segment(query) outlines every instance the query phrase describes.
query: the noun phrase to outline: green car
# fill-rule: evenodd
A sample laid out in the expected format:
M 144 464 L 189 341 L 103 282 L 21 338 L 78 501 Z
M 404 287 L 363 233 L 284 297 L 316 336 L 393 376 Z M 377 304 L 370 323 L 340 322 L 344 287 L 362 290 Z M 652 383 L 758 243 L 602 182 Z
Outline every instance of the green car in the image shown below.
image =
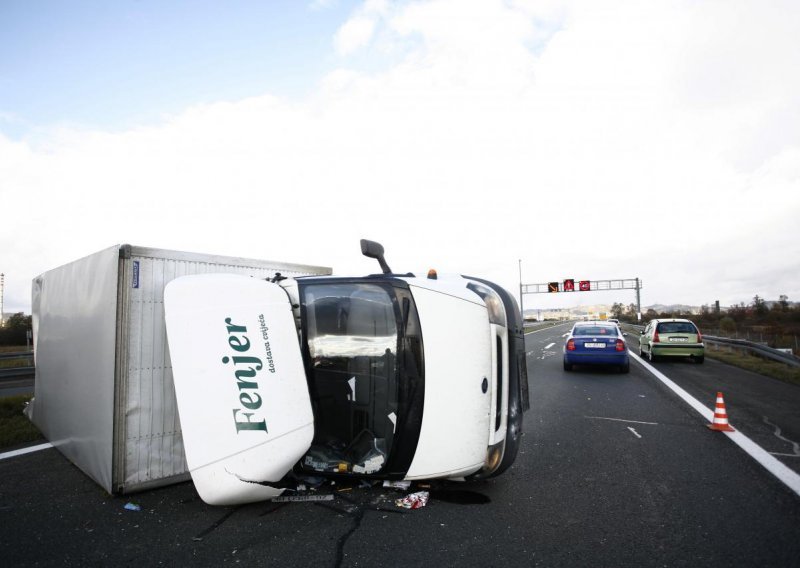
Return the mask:
M 685 319 L 655 319 L 650 321 L 641 333 L 639 353 L 642 358 L 647 357 L 652 363 L 658 357 L 688 357 L 700 365 L 704 362 L 704 346 L 701 333 L 697 327 L 692 321 Z

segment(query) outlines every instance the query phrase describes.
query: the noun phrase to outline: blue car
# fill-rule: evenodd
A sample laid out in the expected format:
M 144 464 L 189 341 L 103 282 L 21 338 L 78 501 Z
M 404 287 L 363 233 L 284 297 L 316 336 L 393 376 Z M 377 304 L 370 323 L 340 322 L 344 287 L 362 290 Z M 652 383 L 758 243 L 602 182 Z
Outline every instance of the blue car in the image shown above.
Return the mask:
M 566 339 L 563 351 L 563 366 L 565 371 L 571 371 L 574 365 L 593 365 L 614 366 L 618 368 L 621 373 L 629 373 L 629 358 L 627 346 L 619 327 L 615 324 L 603 321 L 577 322 Z

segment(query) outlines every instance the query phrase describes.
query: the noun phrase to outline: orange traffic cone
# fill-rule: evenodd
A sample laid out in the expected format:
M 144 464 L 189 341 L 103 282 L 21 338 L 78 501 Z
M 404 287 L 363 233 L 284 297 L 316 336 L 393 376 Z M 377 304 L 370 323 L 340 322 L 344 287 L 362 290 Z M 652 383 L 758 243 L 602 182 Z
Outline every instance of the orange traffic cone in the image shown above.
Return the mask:
M 716 405 L 712 424 L 707 424 L 707 426 L 710 430 L 732 432 L 736 430 L 729 425 L 724 400 L 721 392 L 717 392 Z

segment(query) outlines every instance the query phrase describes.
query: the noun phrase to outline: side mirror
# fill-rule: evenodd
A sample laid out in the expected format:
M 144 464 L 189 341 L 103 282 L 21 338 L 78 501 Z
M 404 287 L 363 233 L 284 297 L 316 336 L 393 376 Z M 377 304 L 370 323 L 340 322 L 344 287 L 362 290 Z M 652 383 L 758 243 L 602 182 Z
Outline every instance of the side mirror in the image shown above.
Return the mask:
M 640 330 L 640 335 L 644 335 L 645 331 L 644 330 Z
M 378 260 L 380 266 L 384 274 L 389 274 L 392 272 L 384 258 L 384 247 L 379 243 L 365 239 L 361 239 L 360 243 L 361 247 L 361 251 L 364 256 Z

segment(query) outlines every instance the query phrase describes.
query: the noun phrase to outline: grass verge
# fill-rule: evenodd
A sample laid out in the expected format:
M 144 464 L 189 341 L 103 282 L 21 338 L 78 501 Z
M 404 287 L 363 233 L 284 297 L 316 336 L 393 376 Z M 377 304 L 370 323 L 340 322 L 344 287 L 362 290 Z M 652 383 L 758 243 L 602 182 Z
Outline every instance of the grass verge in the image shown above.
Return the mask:
M 711 346 L 706 344 L 706 356 L 738 367 L 800 386 L 800 369 L 735 350 L 729 350 L 725 347 Z
M 0 353 L 4 353 L 23 352 L 29 349 L 25 346 L 18 346 L 0 345 Z
M 19 359 L 0 359 L 0 369 L 20 368 L 32 366 L 32 359 L 21 358 Z
M 30 400 L 31 396 L 21 395 L 9 397 L 0 398 L 0 449 L 14 446 L 42 439 L 43 437 L 36 427 L 22 413 L 26 403 Z

